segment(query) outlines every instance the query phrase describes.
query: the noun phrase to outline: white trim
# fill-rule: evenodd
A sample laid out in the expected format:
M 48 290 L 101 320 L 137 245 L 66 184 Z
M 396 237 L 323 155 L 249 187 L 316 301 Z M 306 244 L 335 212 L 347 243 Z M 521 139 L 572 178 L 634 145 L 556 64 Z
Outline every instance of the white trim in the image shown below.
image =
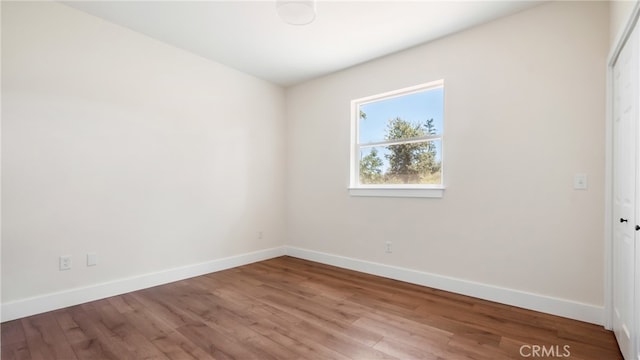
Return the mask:
M 614 47 L 612 48 L 608 57 L 607 69 L 606 96 L 605 169 L 605 192 L 604 247 L 604 299 L 603 324 L 606 329 L 612 330 L 613 322 L 613 258 L 613 228 L 612 224 L 613 216 L 613 209 L 612 205 L 613 199 L 613 181 L 612 177 L 613 171 L 613 108 L 612 104 L 613 88 L 613 76 L 612 69 L 623 47 L 633 30 L 640 16 L 640 3 L 637 0 L 624 28 L 617 34 Z
M 400 89 L 390 91 L 383 93 L 360 98 L 352 101 L 352 104 L 360 105 L 370 103 L 382 99 L 397 97 L 411 94 L 435 89 L 440 88 L 444 86 L 444 79 L 442 79 L 433 81 Z
M 288 246 L 284 246 L 252 252 L 181 267 L 69 290 L 18 300 L 2 304 L 2 322 L 84 303 L 164 284 L 286 255 L 299 258 L 425 286 L 519 307 L 597 324 L 603 324 L 603 308 L 597 306 L 480 283 L 399 267 Z
M 375 197 L 406 197 L 429 198 L 442 198 L 445 190 L 443 187 L 437 188 L 402 188 L 394 187 L 396 188 L 372 187 L 360 187 L 358 188 L 350 188 L 348 193 L 352 196 Z
M 613 109 L 611 96 L 613 87 L 613 81 L 612 68 L 607 65 L 606 94 L 607 92 L 606 107 L 605 142 L 605 186 L 604 193 L 605 197 L 604 222 L 604 301 L 603 326 L 607 329 L 612 331 L 613 321 L 613 315 L 612 311 L 613 307 L 613 268 L 612 270 L 613 262 L 613 245 L 612 241 L 613 237 L 613 228 L 612 224 L 613 210 L 612 202 L 613 198 L 613 115 L 612 113 Z
M 405 144 L 409 144 L 439 140 L 442 141 L 442 135 L 428 135 L 424 136 L 403 139 L 393 140 L 389 140 L 373 142 L 359 144 L 359 149 L 365 148 L 385 146 L 392 146 Z
M 79 288 L 62 291 L 14 301 L 2 304 L 2 322 L 8 321 L 28 316 L 88 302 L 164 284 L 223 270 L 285 255 L 286 251 L 285 247 L 277 247 L 214 260 L 132 277 Z
M 320 252 L 294 247 L 286 247 L 286 253 L 290 256 L 357 271 L 447 291 L 514 306 L 600 325 L 603 323 L 603 307 L 584 303 L 511 289 L 435 274 L 399 267 Z
M 638 19 L 640 14 L 640 1 L 636 1 L 636 2 L 624 28 L 617 34 L 614 47 L 610 51 L 608 59 L 609 60 L 608 65 L 612 67 L 620 53 L 626 41 L 631 34 Z

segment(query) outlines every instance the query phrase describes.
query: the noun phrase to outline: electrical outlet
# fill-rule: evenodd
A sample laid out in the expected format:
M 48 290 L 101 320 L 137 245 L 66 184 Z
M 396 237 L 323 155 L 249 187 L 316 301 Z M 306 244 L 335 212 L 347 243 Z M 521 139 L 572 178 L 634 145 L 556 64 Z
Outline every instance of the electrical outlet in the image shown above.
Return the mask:
M 385 244 L 385 252 L 388 253 L 392 253 L 392 242 L 390 241 L 386 241 Z
M 258 239 L 263 239 L 264 233 L 263 235 L 263 231 L 259 231 L 258 234 Z
M 577 190 L 587 190 L 588 187 L 587 174 L 579 173 L 581 174 L 575 174 L 574 177 L 574 189 Z
M 70 255 L 64 255 L 59 257 L 59 270 L 61 271 L 66 270 L 70 270 L 72 266 L 72 256 Z

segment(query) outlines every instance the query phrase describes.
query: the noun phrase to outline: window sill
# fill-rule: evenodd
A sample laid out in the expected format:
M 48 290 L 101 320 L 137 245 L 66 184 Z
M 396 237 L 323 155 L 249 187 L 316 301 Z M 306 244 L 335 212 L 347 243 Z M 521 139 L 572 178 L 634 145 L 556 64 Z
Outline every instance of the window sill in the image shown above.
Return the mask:
M 351 196 L 374 197 L 401 197 L 424 198 L 443 198 L 445 187 L 437 188 L 375 188 L 349 188 L 349 193 Z

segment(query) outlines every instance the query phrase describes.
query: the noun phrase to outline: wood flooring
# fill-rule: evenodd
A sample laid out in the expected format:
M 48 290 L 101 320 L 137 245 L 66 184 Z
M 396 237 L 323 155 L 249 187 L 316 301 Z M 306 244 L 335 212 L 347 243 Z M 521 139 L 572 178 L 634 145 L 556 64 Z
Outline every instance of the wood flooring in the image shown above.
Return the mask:
M 612 360 L 621 358 L 613 334 L 598 326 L 342 269 L 290 257 L 281 257 L 228 270 L 3 323 L 1 349 L 2 360 L 23 359 L 266 359 L 475 359 L 482 360 L 551 358 Z

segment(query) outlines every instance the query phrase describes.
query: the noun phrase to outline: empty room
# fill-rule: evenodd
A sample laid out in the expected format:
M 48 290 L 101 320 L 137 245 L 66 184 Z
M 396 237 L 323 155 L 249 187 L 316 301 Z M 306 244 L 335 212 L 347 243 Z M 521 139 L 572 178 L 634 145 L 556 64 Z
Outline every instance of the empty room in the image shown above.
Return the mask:
M 639 2 L 635 1 L 343 1 L 314 0 L 209 1 L 1 1 L 1 359 L 538 359 L 542 358 L 640 360 L 640 66 Z

